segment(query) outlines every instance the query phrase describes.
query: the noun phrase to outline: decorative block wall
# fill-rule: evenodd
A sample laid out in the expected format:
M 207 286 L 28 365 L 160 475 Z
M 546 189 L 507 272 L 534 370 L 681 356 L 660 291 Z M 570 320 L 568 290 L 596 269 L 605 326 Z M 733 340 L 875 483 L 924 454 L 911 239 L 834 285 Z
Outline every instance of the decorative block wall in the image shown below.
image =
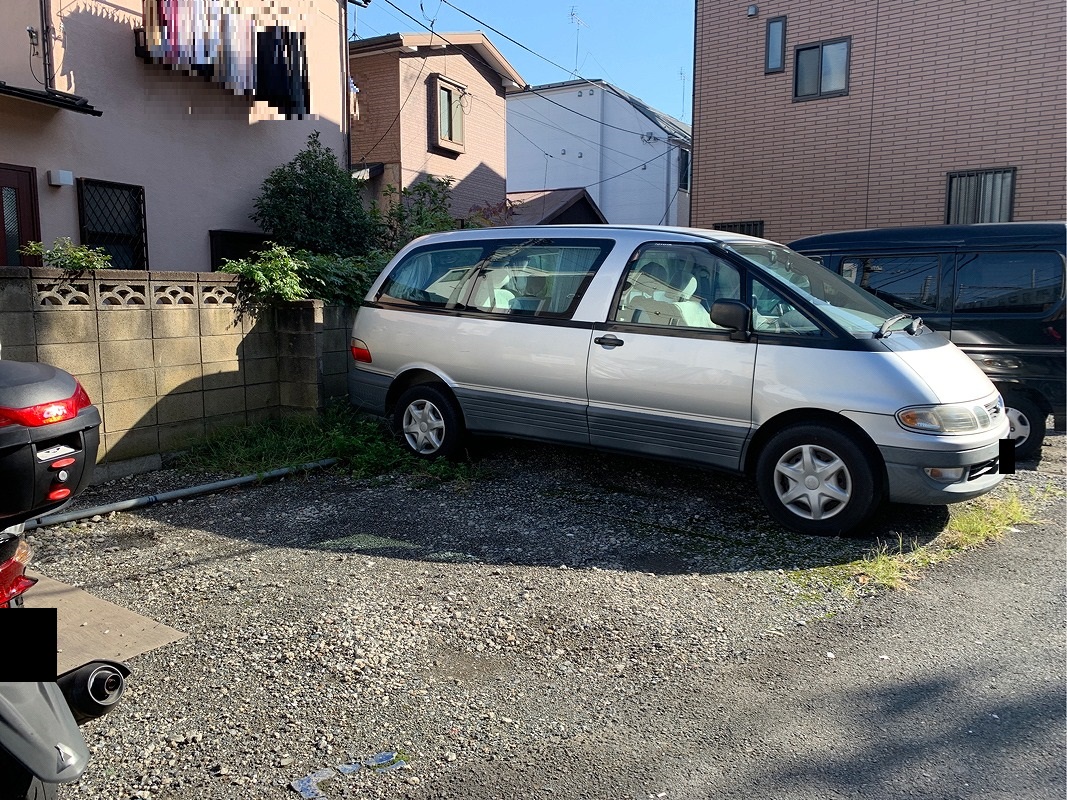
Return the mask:
M 239 313 L 234 276 L 223 273 L 102 271 L 72 277 L 51 269 L 0 268 L 0 358 L 6 360 L 43 361 L 76 375 L 102 413 L 101 445 L 94 482 L 161 467 L 162 457 L 222 427 L 245 425 L 290 414 L 316 413 L 333 397 L 347 397 L 348 348 L 351 314 L 347 308 L 325 306 L 321 301 L 303 301 L 253 315 Z

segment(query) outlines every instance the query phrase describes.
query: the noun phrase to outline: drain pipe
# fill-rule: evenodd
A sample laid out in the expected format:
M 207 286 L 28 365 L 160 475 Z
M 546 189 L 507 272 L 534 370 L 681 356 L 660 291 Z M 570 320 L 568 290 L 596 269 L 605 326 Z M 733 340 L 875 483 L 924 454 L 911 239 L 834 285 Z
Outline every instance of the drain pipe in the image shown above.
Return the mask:
M 338 458 L 331 458 L 292 467 L 281 468 L 265 473 L 259 473 L 171 491 L 95 507 L 77 510 L 62 514 L 48 515 L 27 522 L 24 527 L 25 532 L 41 527 L 47 527 L 87 518 L 173 500 L 220 491 L 228 488 L 280 478 L 300 472 L 331 466 L 339 462 Z

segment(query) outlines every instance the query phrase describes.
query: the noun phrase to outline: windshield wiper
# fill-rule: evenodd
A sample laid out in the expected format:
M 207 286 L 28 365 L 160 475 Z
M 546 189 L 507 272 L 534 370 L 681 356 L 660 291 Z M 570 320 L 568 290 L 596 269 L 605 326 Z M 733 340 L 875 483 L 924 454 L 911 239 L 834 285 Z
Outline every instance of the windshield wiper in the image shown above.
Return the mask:
M 913 315 L 905 313 L 901 313 L 886 319 L 881 325 L 878 332 L 875 334 L 875 338 L 883 338 L 891 334 L 891 326 L 903 319 L 909 319 L 914 320 L 903 330 L 912 335 L 917 334 L 922 327 L 922 321 L 920 317 L 913 317 Z

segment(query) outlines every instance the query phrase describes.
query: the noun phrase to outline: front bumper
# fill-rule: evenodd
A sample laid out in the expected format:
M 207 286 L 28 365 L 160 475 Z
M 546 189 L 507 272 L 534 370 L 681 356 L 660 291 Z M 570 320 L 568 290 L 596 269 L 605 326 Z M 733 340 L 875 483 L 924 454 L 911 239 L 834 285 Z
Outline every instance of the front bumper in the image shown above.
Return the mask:
M 1000 445 L 998 441 L 982 447 L 956 452 L 943 452 L 885 447 L 880 448 L 887 469 L 889 501 L 920 505 L 945 505 L 964 501 L 986 494 L 1003 480 L 999 461 Z M 935 467 L 945 468 L 964 467 L 967 471 L 959 482 L 945 483 L 932 479 L 924 470 Z

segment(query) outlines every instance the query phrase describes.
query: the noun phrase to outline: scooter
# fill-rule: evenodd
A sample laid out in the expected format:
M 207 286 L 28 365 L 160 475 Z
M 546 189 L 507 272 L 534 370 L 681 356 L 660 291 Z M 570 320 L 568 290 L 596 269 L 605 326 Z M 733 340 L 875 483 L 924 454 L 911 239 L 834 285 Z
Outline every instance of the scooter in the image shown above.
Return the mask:
M 46 364 L 0 361 L 0 524 L 0 609 L 21 608 L 24 594 L 37 580 L 24 574 L 33 551 L 21 535 L 25 522 L 61 510 L 88 485 L 98 448 L 100 415 L 82 386 L 71 374 Z M 111 710 L 122 696 L 130 671 L 123 663 L 97 659 L 58 676 L 55 682 L 0 682 L 0 800 L 45 800 L 56 797 L 57 785 L 78 780 L 88 764 L 89 752 L 79 727 Z
M 0 800 L 50 800 L 57 796 L 58 784 L 76 781 L 86 769 L 89 759 L 89 751 L 79 726 L 99 717 L 111 710 L 123 695 L 130 670 L 119 662 L 98 659 L 59 676 L 56 682 L 0 682 Z

